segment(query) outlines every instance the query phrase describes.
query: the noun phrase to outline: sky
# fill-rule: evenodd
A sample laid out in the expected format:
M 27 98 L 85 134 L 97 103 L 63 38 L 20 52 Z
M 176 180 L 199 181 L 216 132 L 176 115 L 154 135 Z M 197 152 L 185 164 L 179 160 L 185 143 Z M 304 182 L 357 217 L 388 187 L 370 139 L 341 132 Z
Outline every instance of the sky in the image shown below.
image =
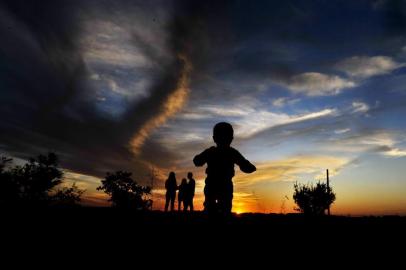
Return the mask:
M 295 213 L 292 196 L 294 183 L 313 183 L 325 180 L 325 170 L 330 170 L 330 181 L 337 198 L 331 210 L 336 215 L 361 215 L 406 214 L 406 122 L 403 118 L 406 111 L 406 2 L 399 0 L 353 1 L 335 0 L 293 1 L 194 1 L 64 0 L 56 1 L 0 0 L 0 13 L 0 153 L 21 162 L 32 156 L 52 151 L 59 155 L 67 184 L 75 183 L 86 191 L 82 203 L 97 206 L 108 205 L 107 196 L 95 190 L 107 172 L 122 170 L 132 171 L 135 181 L 145 185 L 153 185 L 154 209 L 162 209 L 164 190 L 163 184 L 170 171 L 176 171 L 178 183 L 191 170 L 197 180 L 195 208 L 202 209 L 204 178 L 204 168 L 193 167 L 192 158 L 212 145 L 212 128 L 217 122 L 226 121 L 233 125 L 235 134 L 232 146 L 257 166 L 257 172 L 247 175 L 235 168 L 233 212 Z

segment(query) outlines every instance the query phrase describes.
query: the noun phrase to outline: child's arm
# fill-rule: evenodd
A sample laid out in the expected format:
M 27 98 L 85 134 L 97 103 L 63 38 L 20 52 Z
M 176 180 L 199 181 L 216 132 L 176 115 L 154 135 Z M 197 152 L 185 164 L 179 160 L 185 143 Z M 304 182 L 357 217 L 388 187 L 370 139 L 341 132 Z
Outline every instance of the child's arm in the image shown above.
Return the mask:
M 245 172 L 246 173 L 251 173 L 255 171 L 256 171 L 256 167 L 246 159 L 237 151 L 236 152 L 236 161 L 235 163 L 240 167 L 241 171 Z
M 199 154 L 194 157 L 193 161 L 196 167 L 197 166 L 203 166 L 207 161 L 208 149 L 206 149 L 206 150 Z

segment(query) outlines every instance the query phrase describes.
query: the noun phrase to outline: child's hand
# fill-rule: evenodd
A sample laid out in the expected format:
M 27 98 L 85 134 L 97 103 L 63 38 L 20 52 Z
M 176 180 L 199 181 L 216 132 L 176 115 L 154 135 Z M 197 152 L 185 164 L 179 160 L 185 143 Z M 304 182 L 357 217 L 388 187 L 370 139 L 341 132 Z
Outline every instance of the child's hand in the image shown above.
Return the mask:
M 251 173 L 256 171 L 256 167 L 251 163 L 247 160 L 246 160 L 240 164 L 239 165 L 239 166 L 241 170 L 242 171 L 246 173 Z

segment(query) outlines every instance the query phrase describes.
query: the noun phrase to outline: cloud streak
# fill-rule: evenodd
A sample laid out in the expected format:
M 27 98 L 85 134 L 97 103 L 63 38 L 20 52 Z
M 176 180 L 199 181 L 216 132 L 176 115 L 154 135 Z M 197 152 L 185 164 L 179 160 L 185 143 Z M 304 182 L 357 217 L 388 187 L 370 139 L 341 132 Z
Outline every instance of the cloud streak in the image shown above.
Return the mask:
M 400 146 L 405 140 L 395 132 L 387 130 L 378 130 L 362 129 L 358 131 L 351 134 L 343 133 L 348 134 L 342 137 L 336 138 L 330 140 L 330 145 L 325 147 L 336 152 L 342 152 L 362 154 L 365 153 L 377 153 L 383 156 L 388 157 L 404 157 L 406 152 Z
M 295 93 L 300 93 L 305 94 L 309 96 L 315 96 L 332 95 L 340 93 L 343 89 L 356 87 L 357 85 L 355 82 L 335 75 L 328 75 L 320 73 L 314 72 L 308 72 L 294 76 L 284 85 Z
M 257 164 L 257 173 L 252 175 L 238 174 L 235 178 L 235 183 L 240 186 L 253 185 L 263 182 L 288 181 L 296 181 L 305 177 L 313 177 L 320 178 L 320 176 L 324 174 L 326 168 L 329 168 L 332 176 L 338 174 L 341 169 L 352 162 L 347 158 L 330 156 L 304 155 L 299 155 L 284 159 L 265 162 Z
M 396 62 L 393 58 L 386 56 L 374 56 L 370 57 L 366 56 L 353 56 L 345 59 L 336 64 L 336 68 L 341 71 L 347 74 L 348 76 L 357 78 L 364 79 L 374 76 L 386 74 L 390 73 L 394 70 L 405 66 L 405 64 Z
M 172 94 L 168 96 L 161 106 L 161 111 L 151 119 L 144 123 L 131 140 L 130 144 L 133 152 L 139 155 L 140 149 L 145 141 L 153 130 L 158 127 L 165 123 L 169 118 L 181 110 L 186 102 L 188 97 L 189 91 L 189 80 L 191 69 L 192 69 L 191 64 L 187 58 L 182 57 L 182 61 L 184 61 L 184 66 L 181 72 L 179 79 L 177 83 L 176 90 Z

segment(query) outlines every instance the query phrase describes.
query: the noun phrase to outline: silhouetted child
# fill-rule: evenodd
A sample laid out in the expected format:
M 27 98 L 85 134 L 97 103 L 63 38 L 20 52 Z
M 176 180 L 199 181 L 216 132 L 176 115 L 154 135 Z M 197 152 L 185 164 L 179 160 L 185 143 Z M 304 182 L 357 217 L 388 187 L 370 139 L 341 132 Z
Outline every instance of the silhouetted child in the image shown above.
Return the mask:
M 194 209 L 193 205 L 193 201 L 195 193 L 195 179 L 194 181 L 192 172 L 189 172 L 187 176 L 189 181 L 188 180 L 187 187 L 187 194 L 185 202 L 185 210 L 186 212 L 189 207 L 191 212 L 193 212 Z
M 187 196 L 188 189 L 187 185 L 187 181 L 184 177 L 179 187 L 178 198 L 178 212 L 179 210 L 180 212 L 182 203 L 183 203 L 183 207 L 185 211 L 185 207 L 186 209 L 185 203 Z
M 204 190 L 205 198 L 204 207 L 206 212 L 211 213 L 217 213 L 230 214 L 232 209 L 233 189 L 232 179 L 235 174 L 234 168 L 234 164 L 237 164 L 244 173 L 253 173 L 257 168 L 246 159 L 235 149 L 230 146 L 233 139 L 233 129 L 230 123 L 220 122 L 215 125 L 213 129 L 213 139 L 217 146 L 213 146 L 207 149 L 193 159 L 194 164 L 197 166 L 202 166 L 207 163 L 205 186 Z
M 173 211 L 175 202 L 177 186 L 176 177 L 174 172 L 170 172 L 169 176 L 165 183 L 166 193 L 166 199 L 165 208 L 165 212 L 169 210 L 168 209 L 169 203 L 171 211 Z

